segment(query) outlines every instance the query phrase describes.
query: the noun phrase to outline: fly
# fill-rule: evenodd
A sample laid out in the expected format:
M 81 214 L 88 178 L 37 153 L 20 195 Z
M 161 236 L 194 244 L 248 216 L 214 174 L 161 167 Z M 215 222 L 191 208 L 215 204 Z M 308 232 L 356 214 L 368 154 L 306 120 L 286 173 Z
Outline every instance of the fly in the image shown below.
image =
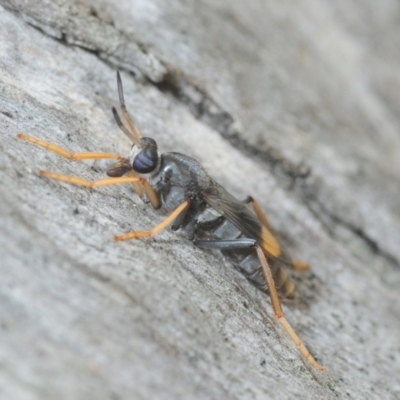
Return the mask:
M 311 366 L 321 371 L 325 369 L 312 356 L 285 318 L 278 295 L 278 289 L 282 295 L 290 298 L 294 297 L 294 286 L 284 269 L 274 262 L 281 256 L 281 250 L 278 242 L 272 233 L 267 220 L 258 203 L 251 196 L 242 202 L 229 193 L 209 175 L 201 164 L 193 158 L 177 152 L 159 154 L 155 139 L 142 135 L 128 114 L 125 104 L 120 74 L 117 71 L 117 79 L 121 116 L 114 107 L 113 114 L 118 126 L 133 143 L 130 157 L 122 157 L 112 153 L 88 152 L 72 153 L 56 145 L 21 133 L 17 134 L 18 138 L 35 144 L 59 155 L 74 160 L 99 159 L 115 159 L 116 161 L 107 171 L 108 178 L 93 181 L 89 181 L 79 177 L 40 171 L 42 176 L 76 185 L 92 188 L 127 183 L 131 183 L 136 193 L 156 209 L 163 207 L 169 214 L 165 220 L 149 231 L 133 231 L 114 237 L 115 241 L 152 237 L 170 225 L 173 230 L 178 230 L 200 248 L 218 249 L 231 258 L 235 266 L 254 284 L 270 296 L 274 313 L 280 323 L 301 353 Z M 302 268 L 304 264 L 293 262 L 294 267 Z M 247 206 L 248 202 L 252 205 L 253 211 Z

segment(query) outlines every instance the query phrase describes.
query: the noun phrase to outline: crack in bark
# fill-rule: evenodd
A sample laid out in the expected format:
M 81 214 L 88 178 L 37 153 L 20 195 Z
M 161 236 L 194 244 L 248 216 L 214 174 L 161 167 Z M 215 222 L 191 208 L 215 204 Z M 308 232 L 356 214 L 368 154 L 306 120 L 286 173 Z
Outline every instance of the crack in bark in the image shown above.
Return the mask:
M 311 201 L 318 206 L 318 211 L 312 208 L 312 206 L 308 206 L 308 208 L 317 219 L 321 222 L 325 229 L 331 237 L 336 237 L 333 232 L 326 224 L 319 214 L 320 213 L 327 217 L 331 222 L 335 224 L 344 228 L 362 241 L 369 248 L 372 253 L 377 255 L 383 258 L 391 264 L 396 267 L 400 267 L 400 263 L 397 258 L 381 248 L 377 241 L 368 236 L 366 232 L 360 227 L 356 226 L 350 222 L 345 220 L 333 212 L 329 210 L 317 199 L 313 198 Z
M 191 77 L 186 75 L 181 71 L 167 67 L 168 73 L 164 75 L 164 79 L 153 84 L 160 90 L 171 95 L 179 101 L 187 106 L 195 118 L 199 120 L 216 131 L 234 147 L 242 151 L 245 155 L 249 156 L 269 165 L 274 173 L 278 170 L 291 180 L 302 179 L 306 179 L 311 173 L 311 168 L 302 163 L 296 164 L 284 157 L 280 150 L 271 146 L 265 146 L 261 149 L 251 144 L 244 139 L 242 133 L 236 126 L 235 118 L 215 101 L 212 98 L 205 90 L 195 83 Z

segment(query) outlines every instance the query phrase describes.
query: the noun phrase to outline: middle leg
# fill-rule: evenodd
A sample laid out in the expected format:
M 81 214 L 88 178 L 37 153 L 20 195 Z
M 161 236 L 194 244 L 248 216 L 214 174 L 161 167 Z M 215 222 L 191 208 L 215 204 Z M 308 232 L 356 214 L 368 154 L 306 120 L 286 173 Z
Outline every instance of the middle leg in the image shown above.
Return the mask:
M 186 200 L 181 204 L 163 221 L 151 230 L 147 231 L 134 231 L 121 235 L 113 237 L 115 241 L 120 241 L 134 239 L 144 237 L 151 237 L 155 235 L 163 230 L 182 214 L 182 213 L 186 211 L 190 204 L 189 200 Z

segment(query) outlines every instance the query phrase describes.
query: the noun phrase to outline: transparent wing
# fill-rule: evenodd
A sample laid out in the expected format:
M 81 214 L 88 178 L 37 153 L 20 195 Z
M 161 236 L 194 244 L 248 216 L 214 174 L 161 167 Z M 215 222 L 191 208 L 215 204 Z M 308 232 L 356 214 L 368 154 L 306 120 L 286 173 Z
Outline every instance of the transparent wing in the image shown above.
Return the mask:
M 263 226 L 254 214 L 247 208 L 245 204 L 241 202 L 229 193 L 221 186 L 218 183 L 214 182 L 214 184 L 203 192 L 203 197 L 205 202 L 221 214 L 247 236 L 247 237 L 255 239 L 266 253 L 266 254 L 277 258 L 281 253 L 280 247 L 276 239 L 267 227 Z

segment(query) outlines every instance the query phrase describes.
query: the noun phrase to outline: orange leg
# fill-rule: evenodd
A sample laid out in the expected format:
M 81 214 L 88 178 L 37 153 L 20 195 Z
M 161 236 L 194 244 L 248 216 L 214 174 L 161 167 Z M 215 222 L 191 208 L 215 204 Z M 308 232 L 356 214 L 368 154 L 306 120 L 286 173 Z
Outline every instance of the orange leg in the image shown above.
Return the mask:
M 108 186 L 117 184 L 128 183 L 140 182 L 144 178 L 134 177 L 125 177 L 107 178 L 91 181 L 75 176 L 64 175 L 41 170 L 39 172 L 41 175 L 52 179 L 61 181 L 80 186 L 88 187 L 92 188 L 97 187 Z
M 251 203 L 253 207 L 255 213 L 263 225 L 270 230 L 271 230 L 270 225 L 265 214 L 262 209 L 258 202 L 253 198 L 253 197 L 249 196 L 243 201 L 246 203 Z M 303 270 L 309 270 L 310 268 L 311 267 L 307 264 L 297 260 L 293 260 L 290 264 L 294 269 Z
M 118 159 L 122 158 L 121 156 L 109 153 L 91 152 L 86 152 L 72 153 L 65 149 L 57 145 L 35 138 L 31 136 L 20 133 L 19 132 L 16 136 L 20 139 L 30 142 L 46 149 L 66 158 L 74 160 L 97 159 Z
M 264 274 L 266 279 L 273 308 L 275 315 L 280 323 L 301 353 L 303 355 L 310 365 L 322 372 L 324 371 L 324 367 L 319 364 L 312 356 L 288 322 L 284 316 L 283 312 L 271 271 L 266 258 L 263 251 L 260 246 L 256 246 L 256 250 L 263 269 Z
M 270 230 L 271 230 L 270 224 L 269 223 L 260 205 L 259 204 L 253 197 L 249 196 L 244 200 L 244 203 L 251 203 L 255 213 L 263 225 Z
M 144 237 L 151 237 L 155 235 L 160 232 L 173 222 L 180 214 L 186 210 L 190 203 L 187 199 L 180 205 L 163 221 L 158 225 L 152 229 L 148 231 L 134 231 L 121 235 L 113 237 L 115 241 L 119 241 L 139 238 Z
M 150 184 L 143 178 L 138 178 L 140 179 L 140 183 L 149 200 L 152 205 L 154 209 L 159 209 L 161 205 L 161 203 L 160 199 L 158 195 Z
M 293 260 L 291 264 L 293 268 L 299 270 L 303 271 L 310 270 L 310 268 L 309 264 L 305 263 L 302 262 L 297 260 Z
M 133 187 L 136 194 L 140 197 L 141 197 L 144 195 L 145 191 L 143 185 L 139 182 L 132 182 Z M 133 177 L 137 177 L 137 176 L 133 171 L 129 171 L 127 174 L 128 176 Z
M 79 177 L 59 174 L 41 170 L 39 173 L 44 176 L 53 179 L 66 182 L 72 184 L 80 186 L 95 188 L 96 187 L 108 186 L 117 184 L 130 183 L 138 183 L 143 189 L 150 201 L 154 208 L 157 209 L 161 206 L 160 200 L 157 194 L 149 183 L 143 178 L 135 176 L 117 177 L 108 178 L 91 181 Z

